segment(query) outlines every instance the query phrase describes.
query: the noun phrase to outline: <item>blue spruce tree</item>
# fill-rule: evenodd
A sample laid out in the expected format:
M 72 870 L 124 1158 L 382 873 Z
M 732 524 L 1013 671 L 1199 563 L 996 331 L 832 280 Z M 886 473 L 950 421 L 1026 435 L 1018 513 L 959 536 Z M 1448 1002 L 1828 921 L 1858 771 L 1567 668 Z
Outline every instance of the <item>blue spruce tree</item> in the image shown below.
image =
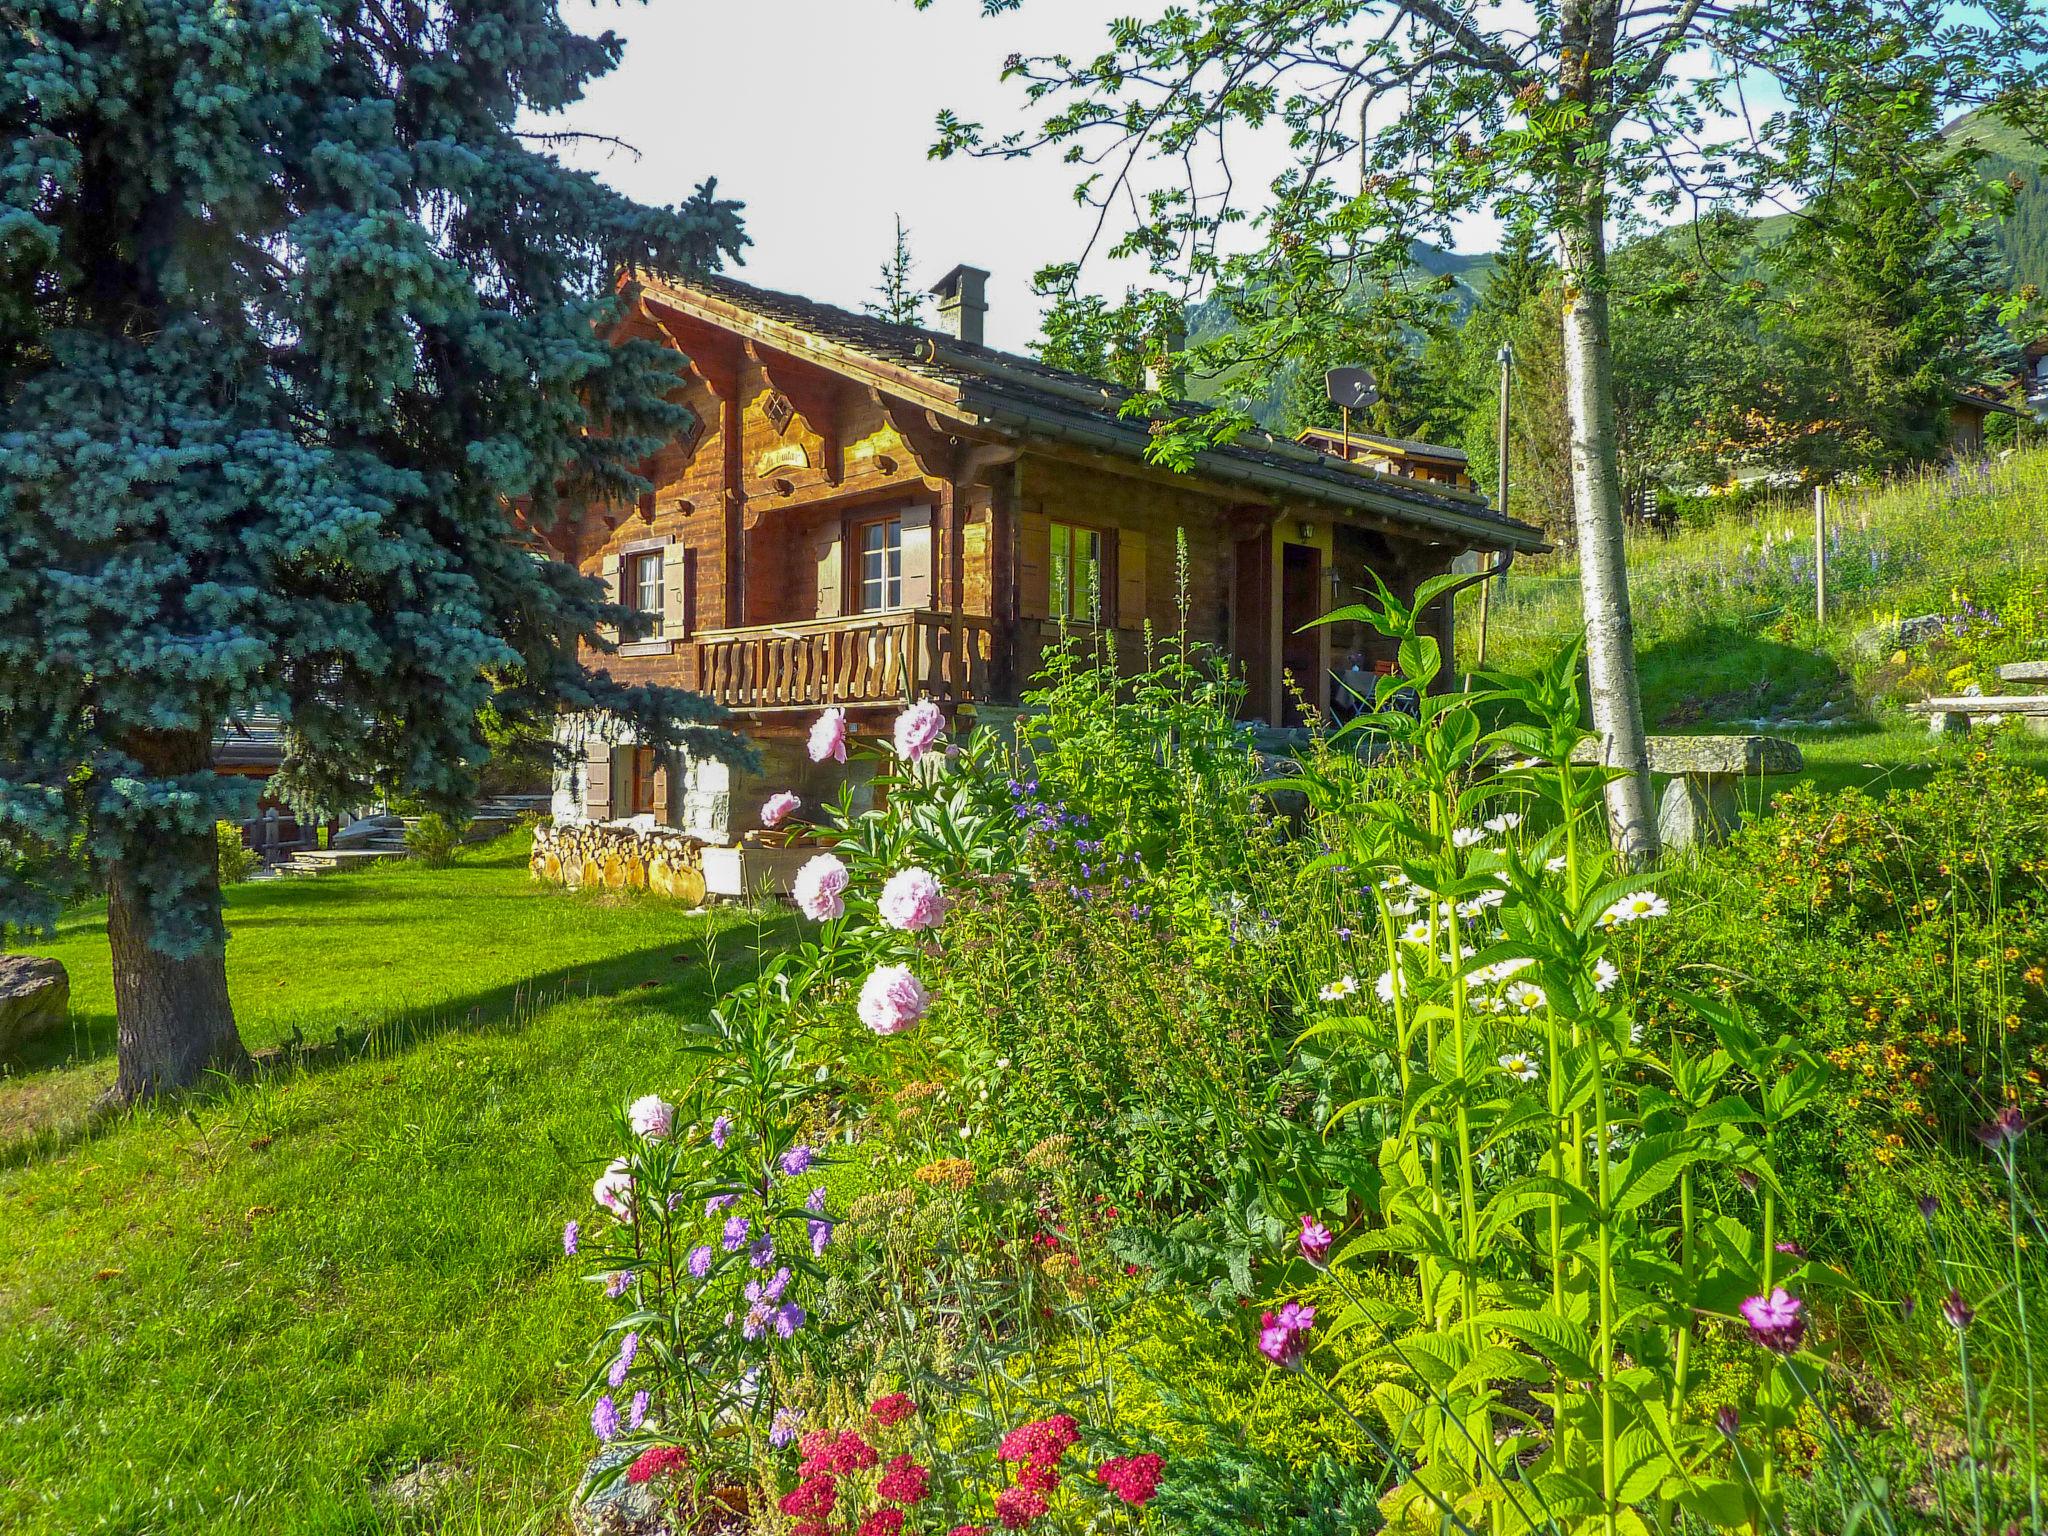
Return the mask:
M 618 38 L 574 33 L 551 0 L 22 0 L 0 25 L 0 783 L 0 923 L 45 926 L 87 880 L 105 881 L 118 1018 L 120 1099 L 171 1091 L 245 1060 L 229 1006 L 213 825 L 249 814 L 251 787 L 209 772 L 211 738 L 225 720 L 264 711 L 286 723 L 285 789 L 301 802 L 335 808 L 398 792 L 450 807 L 467 799 L 486 754 L 478 717 L 487 702 L 512 721 L 601 708 L 634 721 L 646 739 L 717 757 L 738 750 L 709 703 L 687 693 L 623 686 L 579 663 L 576 643 L 633 620 L 588 579 L 545 557 L 535 535 L 566 510 L 647 490 L 634 470 L 679 424 L 674 357 L 646 344 L 610 345 L 623 271 L 710 268 L 743 245 L 737 209 L 708 182 L 674 210 L 639 207 L 562 164 L 523 126 L 565 107 L 619 60 Z

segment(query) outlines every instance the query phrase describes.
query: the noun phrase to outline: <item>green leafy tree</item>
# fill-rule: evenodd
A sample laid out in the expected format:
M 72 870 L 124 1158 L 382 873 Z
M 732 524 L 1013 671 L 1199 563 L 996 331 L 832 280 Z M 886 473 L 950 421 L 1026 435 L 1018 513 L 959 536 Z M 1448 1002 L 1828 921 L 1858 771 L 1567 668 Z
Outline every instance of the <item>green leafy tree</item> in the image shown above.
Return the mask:
M 1080 168 L 1079 196 L 1122 227 L 1110 254 L 1145 258 L 1164 271 L 1258 297 L 1257 321 L 1197 350 L 1197 369 L 1276 367 L 1315 352 L 1359 284 L 1399 272 L 1417 239 L 1448 239 L 1453 218 L 1476 207 L 1530 222 L 1554 240 L 1592 713 L 1604 758 L 1625 770 L 1607 791 L 1613 833 L 1631 863 L 1657 853 L 1625 570 L 1609 294 L 1609 226 L 1637 209 L 1664 214 L 1690 201 L 1752 203 L 1773 190 L 1808 198 L 1833 176 L 1843 150 L 1903 102 L 1932 103 L 1941 115 L 1990 101 L 2002 121 L 2042 124 L 2048 25 L 2029 0 L 1925 4 L 1912 0 L 1772 0 L 1732 7 L 1687 0 L 1556 0 L 1524 16 L 1457 0 L 1190 0 L 1152 16 L 1115 19 L 1104 44 L 1005 64 L 1045 114 L 1035 127 L 996 137 L 954 114 L 941 114 L 936 152 L 1028 155 L 1047 148 Z M 1153 439 L 1160 460 L 1184 465 L 1202 442 L 1244 430 L 1246 416 L 1226 402 L 1202 419 L 1175 419 Z M 1245 144 L 1283 146 L 1285 166 L 1261 186 L 1241 176 Z M 1022 0 L 980 0 L 986 13 L 1015 9 Z
M 503 723 L 599 709 L 633 720 L 646 739 L 722 757 L 740 751 L 706 700 L 620 684 L 580 664 L 576 644 L 635 621 L 539 541 L 565 511 L 647 490 L 635 468 L 679 426 L 674 357 L 651 343 L 612 344 L 624 270 L 710 266 L 743 244 L 736 208 L 707 183 L 675 210 L 641 208 L 568 168 L 520 125 L 563 109 L 619 60 L 619 39 L 574 32 L 550 0 L 434 0 L 399 7 L 353 0 L 29 0 L 0 18 L 5 207 L 0 262 L 0 920 L 47 925 L 93 862 L 106 874 L 123 1099 L 169 1091 L 243 1062 L 227 991 L 213 824 L 247 815 L 252 786 L 210 772 L 210 740 L 224 721 L 262 710 L 285 724 L 284 786 L 300 801 L 333 809 L 400 792 L 450 812 L 466 801 L 487 754 L 481 716 Z

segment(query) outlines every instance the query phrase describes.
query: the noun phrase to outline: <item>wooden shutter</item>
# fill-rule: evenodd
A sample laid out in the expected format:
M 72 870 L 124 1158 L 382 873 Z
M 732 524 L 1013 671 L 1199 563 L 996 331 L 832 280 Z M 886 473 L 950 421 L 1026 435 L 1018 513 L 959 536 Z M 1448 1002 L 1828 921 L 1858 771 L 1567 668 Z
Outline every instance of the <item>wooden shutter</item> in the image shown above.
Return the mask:
M 1016 575 L 1019 618 L 1044 619 L 1050 616 L 1050 519 L 1041 511 L 1022 511 L 1018 519 L 1019 542 Z
M 845 545 L 842 526 L 836 522 L 828 522 L 813 530 L 809 542 L 809 551 L 815 573 L 815 594 L 814 615 L 818 618 L 840 617 L 844 604 L 843 552 Z
M 1134 530 L 1119 530 L 1114 535 L 1117 580 L 1115 598 L 1115 622 L 1118 628 L 1140 629 L 1146 619 L 1148 600 L 1147 541 L 1144 533 Z
M 606 589 L 606 600 L 612 603 L 622 602 L 622 558 L 616 554 L 604 556 L 601 573 Z M 608 624 L 599 626 L 599 632 L 608 640 L 615 642 L 619 639 L 618 626 Z
M 653 774 L 652 801 L 652 810 L 658 825 L 666 826 L 672 824 L 671 809 L 673 798 L 671 784 L 676 760 L 674 754 L 658 750 Z
M 613 749 L 609 742 L 593 739 L 586 744 L 584 766 L 584 812 L 589 818 L 602 821 L 612 819 L 612 787 Z
M 933 590 L 931 508 L 925 504 L 904 508 L 901 519 L 902 581 L 902 604 L 905 608 L 920 609 L 930 606 Z
M 694 626 L 694 553 L 679 541 L 673 541 L 663 550 L 663 578 L 664 610 L 660 638 L 679 639 L 690 634 Z

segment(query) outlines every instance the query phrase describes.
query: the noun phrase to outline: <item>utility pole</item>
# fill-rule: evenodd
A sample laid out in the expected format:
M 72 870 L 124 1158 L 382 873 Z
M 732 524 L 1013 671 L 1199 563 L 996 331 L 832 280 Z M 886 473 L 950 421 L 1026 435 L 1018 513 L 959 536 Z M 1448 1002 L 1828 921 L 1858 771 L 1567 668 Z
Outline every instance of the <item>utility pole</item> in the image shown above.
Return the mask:
M 1816 594 L 1816 612 L 1818 623 L 1825 625 L 1827 618 L 1827 589 L 1826 566 L 1827 561 L 1825 488 L 1817 483 L 1814 488 L 1814 543 Z

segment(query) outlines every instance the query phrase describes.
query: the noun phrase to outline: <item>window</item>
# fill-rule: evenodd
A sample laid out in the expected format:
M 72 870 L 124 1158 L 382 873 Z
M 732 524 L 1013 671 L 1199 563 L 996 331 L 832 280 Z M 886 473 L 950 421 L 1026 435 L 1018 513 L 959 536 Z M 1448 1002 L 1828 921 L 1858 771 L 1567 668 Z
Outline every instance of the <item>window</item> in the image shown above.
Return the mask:
M 663 552 L 658 549 L 628 556 L 624 599 L 631 608 L 655 618 L 657 634 L 664 610 Z
M 1051 553 L 1050 586 L 1052 613 L 1075 622 L 1099 622 L 1102 610 L 1103 562 L 1102 558 L 1104 535 L 1096 530 L 1054 522 L 1050 526 Z
M 661 766 L 661 756 L 657 749 L 644 747 L 626 747 L 620 752 L 621 761 L 615 770 L 624 769 L 624 794 L 617 797 L 623 800 L 622 817 L 656 813 L 660 796 L 657 775 Z
M 903 599 L 902 520 L 899 516 L 862 523 L 856 531 L 859 562 L 856 574 L 857 609 L 862 612 L 875 612 L 901 607 Z

